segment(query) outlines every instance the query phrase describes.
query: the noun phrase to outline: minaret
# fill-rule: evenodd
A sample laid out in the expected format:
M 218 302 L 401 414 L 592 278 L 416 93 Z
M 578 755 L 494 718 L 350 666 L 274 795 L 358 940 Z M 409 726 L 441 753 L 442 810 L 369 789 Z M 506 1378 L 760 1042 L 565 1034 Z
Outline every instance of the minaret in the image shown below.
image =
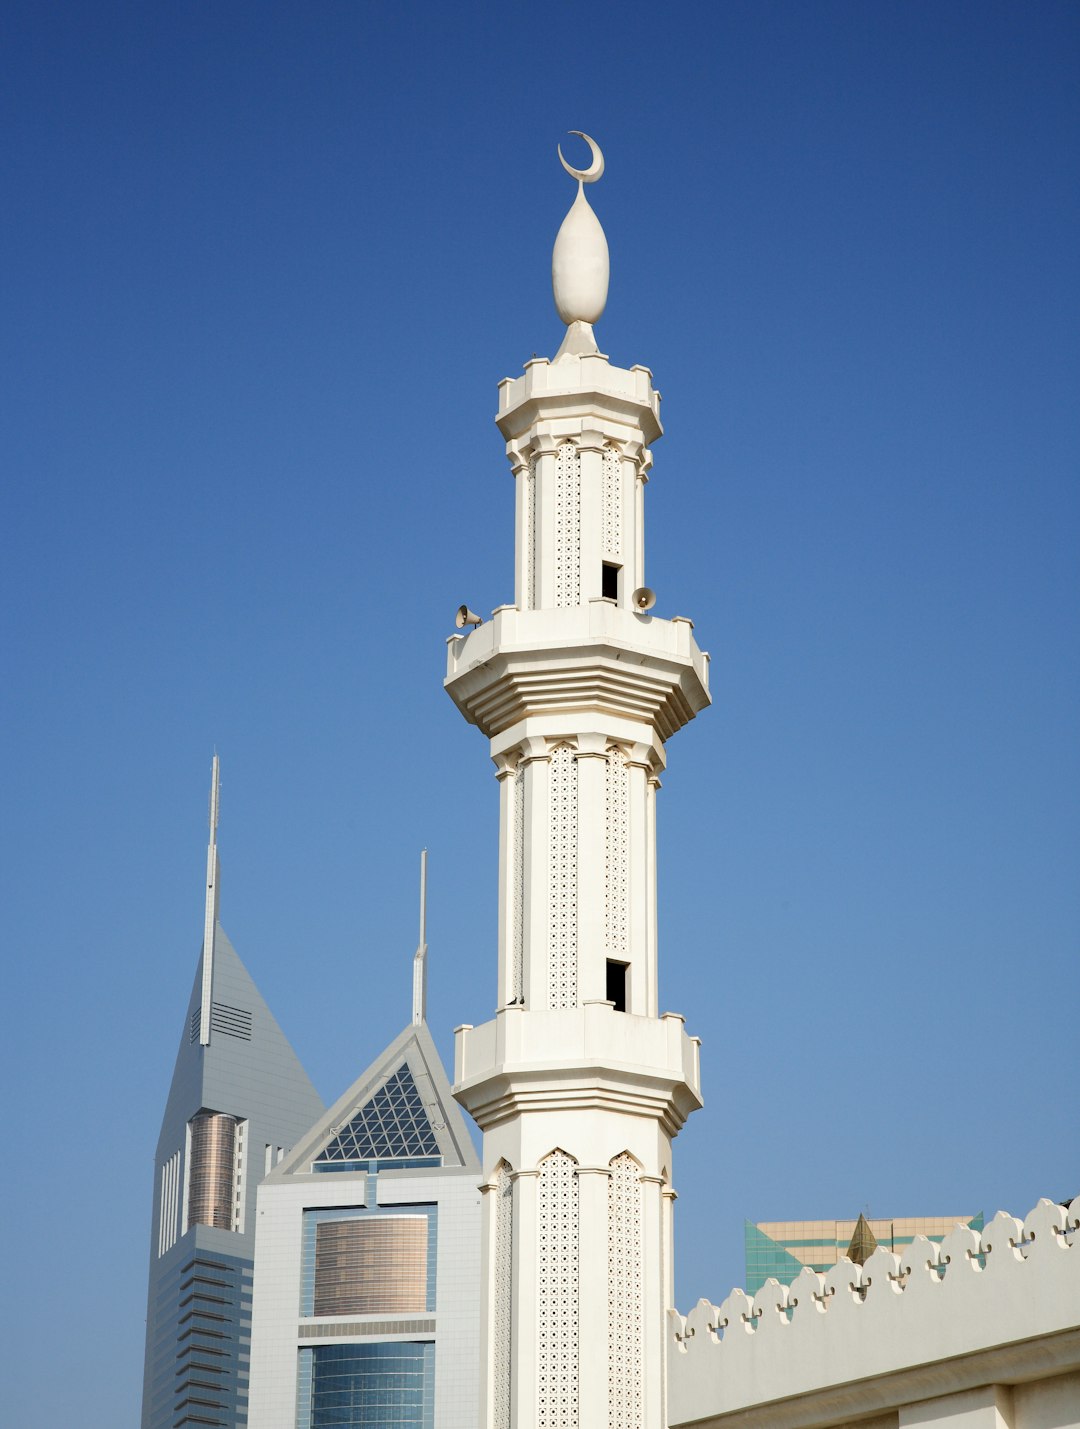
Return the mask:
M 483 1429 L 660 1429 L 665 1424 L 664 1315 L 673 1302 L 671 1143 L 690 1112 L 700 1106 L 698 1046 L 677 1014 L 661 1013 L 658 1004 L 655 805 L 667 739 L 708 704 L 708 659 L 695 644 L 690 620 L 652 615 L 653 593 L 645 587 L 643 517 L 652 442 L 661 435 L 659 400 L 646 367 L 616 368 L 597 347 L 592 328 L 606 306 L 608 245 L 583 189 L 604 171 L 599 148 L 584 134 L 593 156 L 588 170 L 574 170 L 558 155 L 579 189 L 554 245 L 553 278 L 556 307 L 568 330 L 556 358 L 528 361 L 521 377 L 501 382 L 497 423 L 505 440 L 516 489 L 516 601 L 449 643 L 447 688 L 461 712 L 487 735 L 500 789 L 498 1011 L 491 1023 L 457 1029 L 455 1095 L 484 1130 Z

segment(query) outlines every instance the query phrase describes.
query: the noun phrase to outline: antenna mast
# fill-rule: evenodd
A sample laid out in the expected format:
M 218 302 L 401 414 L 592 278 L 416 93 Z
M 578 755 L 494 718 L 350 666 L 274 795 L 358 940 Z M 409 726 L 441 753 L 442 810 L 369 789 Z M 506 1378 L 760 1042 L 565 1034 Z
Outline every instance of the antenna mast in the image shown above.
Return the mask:
M 216 838 L 219 814 L 219 758 L 215 752 L 212 762 L 212 774 L 209 805 L 209 841 L 207 857 L 206 892 L 202 967 L 202 983 L 199 1022 L 199 1045 L 208 1046 L 210 1042 L 213 978 L 213 966 L 215 931 L 218 915 L 218 899 L 219 867 Z
M 427 848 L 421 850 L 420 877 L 420 913 L 419 940 L 413 963 L 413 992 L 412 1025 L 419 1025 L 426 1020 L 426 1000 L 427 984 L 426 961 L 427 952 L 426 933 Z

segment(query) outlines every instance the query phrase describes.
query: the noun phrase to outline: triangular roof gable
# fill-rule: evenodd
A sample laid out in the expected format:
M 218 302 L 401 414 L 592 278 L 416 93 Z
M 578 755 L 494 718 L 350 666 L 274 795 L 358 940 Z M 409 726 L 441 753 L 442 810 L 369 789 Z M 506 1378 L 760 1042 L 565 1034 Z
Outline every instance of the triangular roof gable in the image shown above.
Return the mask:
M 367 1136 L 372 1138 L 371 1160 L 379 1158 L 378 1140 L 392 1102 L 397 1110 L 396 1122 L 413 1131 L 415 1153 L 425 1155 L 426 1136 L 433 1136 L 436 1148 L 430 1154 L 441 1155 L 444 1169 L 481 1170 L 462 1112 L 452 1098 L 449 1082 L 426 1023 L 407 1026 L 266 1178 L 270 1181 L 311 1173 L 311 1162 L 321 1159 L 327 1148 L 347 1149 L 350 1143 L 359 1149 Z M 411 1083 L 419 1097 L 407 1097 Z M 403 1119 L 401 1111 L 403 1097 L 408 1101 Z

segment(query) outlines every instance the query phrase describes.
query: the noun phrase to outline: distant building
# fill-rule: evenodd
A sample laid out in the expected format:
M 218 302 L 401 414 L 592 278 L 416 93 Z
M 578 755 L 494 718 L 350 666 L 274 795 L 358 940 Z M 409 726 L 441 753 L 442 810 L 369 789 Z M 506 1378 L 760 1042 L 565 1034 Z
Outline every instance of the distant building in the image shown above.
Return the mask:
M 393 1426 L 409 1429 L 477 1429 L 479 1390 L 480 1268 L 480 1166 L 423 1017 L 400 1035 L 264 1181 L 259 1191 L 253 1327 L 250 1429 L 327 1429 L 331 1426 Z
M 189 1003 L 156 1153 L 141 1429 L 181 1429 L 195 1425 L 240 1429 L 247 1424 L 248 1384 L 256 1187 L 267 1170 L 311 1124 L 324 1108 L 292 1049 L 217 920 L 218 865 L 216 844 L 218 765 L 214 757 L 204 943 Z
M 745 1292 L 752 1297 L 771 1276 L 783 1284 L 790 1284 L 805 1266 L 824 1273 L 844 1257 L 863 1263 L 878 1245 L 896 1253 L 909 1246 L 917 1234 L 939 1243 L 959 1223 L 981 1232 L 984 1221 L 981 1213 L 963 1215 L 909 1218 L 868 1218 L 861 1215 L 855 1219 L 745 1223 Z

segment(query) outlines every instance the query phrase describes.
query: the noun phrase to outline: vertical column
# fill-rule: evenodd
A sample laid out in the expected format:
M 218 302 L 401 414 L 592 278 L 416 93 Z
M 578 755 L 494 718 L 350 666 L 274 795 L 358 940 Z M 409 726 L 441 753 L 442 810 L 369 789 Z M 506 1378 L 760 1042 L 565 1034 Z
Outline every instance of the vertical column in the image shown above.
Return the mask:
M 649 920 L 650 912 L 649 896 L 651 844 L 648 747 L 635 743 L 626 762 L 627 800 L 627 861 L 628 867 L 627 910 L 629 960 L 631 964 L 629 1010 L 640 1015 L 657 1017 L 658 995 L 655 960 L 650 958 Z
M 574 1003 L 605 998 L 607 938 L 605 897 L 607 872 L 605 839 L 607 754 L 605 738 L 601 735 L 580 735 L 576 754 L 577 800 L 577 994 Z
M 553 575 L 554 595 L 553 606 L 560 608 L 578 607 L 582 600 L 581 499 L 581 478 L 579 454 L 575 443 L 569 439 L 559 443 L 555 454 L 554 567 Z
M 674 1203 L 678 1195 L 666 1180 L 660 1191 L 662 1214 L 662 1251 L 661 1258 L 663 1293 L 663 1310 L 674 1307 L 674 1259 L 673 1236 Z M 660 1331 L 661 1377 L 661 1391 L 660 1400 L 663 1429 L 667 1427 L 667 1354 L 666 1328 L 662 1321 Z
M 551 857 L 550 758 L 545 741 L 526 740 L 519 761 L 522 778 L 520 793 L 523 803 L 523 878 L 519 886 L 523 900 L 523 965 L 525 1006 L 537 1010 L 549 1008 L 549 970 L 551 955 L 549 944 L 550 868 Z
M 534 515 L 532 540 L 535 553 L 535 569 L 533 599 L 533 608 L 554 608 L 556 603 L 557 534 L 556 530 L 557 478 L 556 468 L 558 443 L 551 436 L 539 435 L 533 438 L 532 449 L 533 456 L 532 471 Z
M 656 873 L 657 867 L 656 812 L 656 795 L 661 787 L 660 779 L 653 773 L 646 780 L 647 799 L 646 810 L 647 861 L 645 887 L 647 903 L 647 915 L 645 924 L 647 944 L 647 986 L 651 989 L 654 1002 L 648 1015 L 658 1016 L 658 934 Z
M 605 487 L 604 461 L 607 442 L 600 431 L 585 430 L 577 441 L 580 493 L 580 583 L 579 604 L 600 597 L 602 593 L 603 534 Z
M 492 1411 L 487 1422 L 495 1429 L 510 1429 L 512 1396 L 513 1262 L 514 1225 L 513 1209 L 514 1183 L 510 1167 L 503 1160 L 499 1166 L 494 1183 L 493 1212 L 494 1229 L 490 1237 L 492 1296 L 489 1342 L 491 1346 L 492 1371 L 490 1376 L 492 1388 Z
M 531 528 L 530 515 L 532 480 L 532 466 L 530 453 L 527 448 L 510 442 L 507 447 L 507 453 L 515 483 L 515 593 L 514 602 L 519 610 L 529 608 L 531 564 L 530 559 L 534 534 Z
M 481 1303 L 480 1307 L 481 1337 L 481 1386 L 480 1399 L 481 1423 L 489 1429 L 503 1429 L 497 1408 L 500 1392 L 496 1362 L 498 1351 L 495 1330 L 495 1304 L 499 1291 L 496 1281 L 497 1267 L 495 1248 L 497 1205 L 497 1179 L 490 1179 L 480 1184 L 481 1202 L 481 1244 L 480 1267 Z
M 641 1176 L 643 1237 L 644 1373 L 645 1387 L 645 1403 L 649 1406 L 664 1405 L 666 1392 L 663 1373 L 663 1362 L 666 1327 L 666 1312 L 674 1303 L 667 1293 L 665 1282 L 664 1242 L 665 1236 L 665 1207 L 662 1199 L 664 1184 L 662 1177 L 646 1174 Z M 647 1429 L 653 1429 L 653 1425 L 646 1420 Z
M 515 857 L 514 834 L 516 816 L 515 783 L 517 772 L 513 762 L 506 754 L 495 756 L 496 778 L 499 784 L 498 951 L 498 978 L 497 1007 L 503 1007 L 521 991 L 514 987 L 514 968 L 518 951 L 515 935 L 518 871 Z
M 515 1221 L 512 1251 L 514 1295 L 514 1313 L 511 1329 L 511 1362 L 510 1369 L 511 1429 L 538 1429 L 537 1385 L 538 1313 L 537 1249 L 538 1245 L 537 1202 L 539 1169 L 513 1172 Z
M 626 582 L 628 564 L 624 547 L 624 531 L 633 524 L 626 519 L 624 493 L 626 486 L 622 456 L 619 449 L 609 441 L 603 452 L 602 532 L 601 551 L 602 560 L 617 565 L 623 570 L 624 578 L 620 593 L 622 605 L 627 603 L 629 592 Z
M 579 954 L 578 931 L 580 829 L 579 824 L 578 768 L 574 746 L 564 741 L 556 745 L 550 755 L 548 784 L 550 817 L 546 860 L 541 847 L 538 857 L 530 861 L 530 871 L 535 877 L 542 861 L 548 872 L 547 944 L 548 976 L 546 999 L 541 1005 L 555 1009 L 576 1006 L 579 1002 Z
M 581 1356 L 580 1288 L 581 1284 L 579 1192 L 576 1160 L 562 1149 L 555 1149 L 540 1162 L 537 1195 L 536 1279 L 537 1293 L 536 1352 L 537 1414 L 534 1422 L 523 1421 L 517 1429 L 593 1429 L 588 1422 L 582 1423 L 578 1412 Z
M 644 520 L 644 499 L 645 487 L 648 481 L 648 470 L 652 463 L 652 455 L 647 449 L 643 449 L 636 465 L 635 504 L 635 559 L 637 571 L 636 581 L 640 585 L 646 584 L 645 567 Z
M 578 1319 L 582 1337 L 589 1350 L 580 1356 L 578 1386 L 578 1412 L 581 1429 L 607 1426 L 609 1415 L 609 1363 L 608 1346 L 609 1324 L 608 1207 L 610 1171 L 605 1167 L 579 1166 L 576 1172 L 579 1204 L 580 1280 L 578 1299 Z
M 619 555 L 609 559 L 617 559 L 622 568 L 622 587 L 620 593 L 620 605 L 629 609 L 632 591 L 644 583 L 643 573 L 639 550 L 640 514 L 638 507 L 638 484 L 639 461 L 644 448 L 640 441 L 612 439 L 607 453 L 613 460 L 612 475 L 617 478 L 617 512 L 618 530 L 611 533 L 617 538 Z

